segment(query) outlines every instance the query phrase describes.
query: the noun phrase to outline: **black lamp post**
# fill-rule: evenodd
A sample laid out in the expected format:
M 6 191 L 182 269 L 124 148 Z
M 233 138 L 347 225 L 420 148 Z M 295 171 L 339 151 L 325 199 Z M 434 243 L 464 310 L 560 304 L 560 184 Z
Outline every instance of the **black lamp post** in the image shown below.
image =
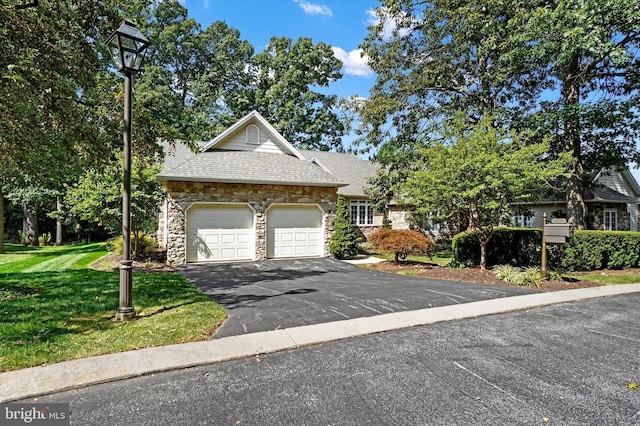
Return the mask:
M 146 51 L 150 43 L 131 21 L 124 20 L 119 27 L 109 38 L 106 42 L 114 65 L 117 70 L 124 74 L 124 129 L 123 133 L 124 149 L 122 223 L 123 242 L 120 269 L 119 305 L 116 315 L 116 320 L 127 321 L 135 317 L 132 299 L 132 263 L 130 245 L 130 228 L 131 216 L 130 212 L 131 178 L 131 113 L 132 79 L 133 74 L 139 71 Z

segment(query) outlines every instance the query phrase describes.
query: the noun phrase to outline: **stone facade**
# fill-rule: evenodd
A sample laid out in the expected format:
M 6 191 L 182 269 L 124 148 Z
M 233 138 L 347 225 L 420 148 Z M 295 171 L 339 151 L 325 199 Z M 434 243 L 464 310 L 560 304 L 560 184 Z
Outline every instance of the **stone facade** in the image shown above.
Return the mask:
M 401 206 L 393 205 L 389 207 L 389 219 L 391 222 L 392 229 L 411 229 L 411 221 L 410 223 L 411 215 Z
M 617 211 L 618 229 L 620 231 L 630 231 L 630 215 L 627 211 L 627 204 L 601 204 L 591 203 L 588 208 L 587 221 L 587 228 L 594 230 L 603 230 L 604 209 L 613 209 Z
M 266 216 L 268 208 L 275 204 L 316 204 L 322 209 L 324 217 L 325 241 L 324 255 L 329 256 L 328 242 L 332 232 L 336 206 L 336 187 L 323 187 L 258 184 L 253 185 L 245 184 L 170 181 L 163 184 L 166 198 L 161 214 L 158 233 L 159 244 L 167 250 L 167 263 L 177 265 L 186 263 L 186 210 L 195 203 L 242 203 L 250 205 L 255 213 L 256 243 L 255 260 L 267 259 L 266 230 Z

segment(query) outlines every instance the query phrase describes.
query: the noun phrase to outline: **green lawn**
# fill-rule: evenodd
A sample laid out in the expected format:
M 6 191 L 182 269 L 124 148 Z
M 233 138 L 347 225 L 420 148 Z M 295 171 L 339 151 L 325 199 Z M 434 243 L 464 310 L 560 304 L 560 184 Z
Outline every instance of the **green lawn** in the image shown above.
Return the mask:
M 609 272 L 595 273 L 571 273 L 562 274 L 570 278 L 573 278 L 581 280 L 597 282 L 604 285 L 631 284 L 640 283 L 640 275 L 625 273 L 622 272 L 618 273 Z
M 134 321 L 123 323 L 113 320 L 119 301 L 119 272 L 107 272 L 90 269 L 91 264 L 108 253 L 102 243 L 71 246 L 32 248 L 6 244 L 7 253 L 0 256 L 0 372 L 84 357 L 154 346 L 208 339 L 226 316 L 222 308 L 180 276 L 169 273 L 134 273 L 133 300 L 138 316 Z

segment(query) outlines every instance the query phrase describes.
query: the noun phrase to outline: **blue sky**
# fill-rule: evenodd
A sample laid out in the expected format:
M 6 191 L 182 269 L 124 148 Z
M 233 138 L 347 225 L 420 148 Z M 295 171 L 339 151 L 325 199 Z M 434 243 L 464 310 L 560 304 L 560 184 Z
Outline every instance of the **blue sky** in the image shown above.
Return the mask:
M 355 95 L 367 98 L 370 87 L 374 84 L 375 76 L 361 57 L 358 48 L 367 33 L 367 26 L 372 24 L 373 16 L 371 12 L 380 2 L 373 0 L 181 0 L 182 4 L 187 8 L 189 15 L 201 24 L 204 29 L 215 21 L 224 21 L 227 25 L 240 31 L 241 39 L 247 40 L 254 46 L 256 53 L 264 51 L 271 37 L 288 37 L 295 41 L 301 37 L 310 37 L 314 43 L 323 42 L 330 44 L 333 48 L 336 56 L 343 61 L 343 78 L 330 86 L 328 92 L 344 97 Z
M 271 37 L 288 37 L 295 41 L 301 37 L 310 37 L 315 44 L 321 41 L 331 45 L 336 56 L 343 61 L 343 78 L 330 86 L 327 91 L 345 98 L 352 95 L 367 97 L 375 79 L 375 75 L 360 56 L 359 47 L 368 32 L 367 27 L 375 22 L 372 10 L 380 4 L 377 0 L 179 0 L 189 10 L 189 15 L 201 24 L 204 29 L 215 21 L 224 21 L 231 27 L 238 29 L 241 34 L 241 39 L 246 39 L 254 46 L 256 53 L 264 50 Z M 640 181 L 640 170 L 631 168 L 632 173 L 636 179 Z M 344 138 L 345 145 L 349 145 L 354 136 L 350 135 Z

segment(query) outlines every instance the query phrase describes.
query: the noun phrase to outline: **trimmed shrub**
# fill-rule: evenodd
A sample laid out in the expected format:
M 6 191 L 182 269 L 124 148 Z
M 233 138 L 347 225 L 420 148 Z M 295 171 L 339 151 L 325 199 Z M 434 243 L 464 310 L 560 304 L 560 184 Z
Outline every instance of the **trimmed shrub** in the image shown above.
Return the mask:
M 140 234 L 137 243 L 137 253 L 135 249 L 136 247 L 136 242 L 134 233 L 132 233 L 130 238 L 131 250 L 132 257 L 135 259 L 141 259 L 148 251 L 157 247 L 157 241 L 150 236 L 146 234 Z M 122 235 L 121 235 L 112 241 L 110 249 L 118 254 L 122 254 L 123 248 L 123 239 Z
M 418 231 L 410 230 L 402 230 L 380 229 L 369 237 L 369 241 L 379 250 L 393 252 L 395 255 L 395 263 L 399 262 L 400 259 L 404 259 L 409 254 L 427 254 L 431 251 L 432 243 L 425 235 Z
M 548 267 L 569 271 L 584 271 L 604 269 L 626 269 L 640 266 L 640 232 L 616 231 L 576 231 L 566 244 L 547 244 Z M 493 238 L 489 242 L 487 250 L 487 265 L 539 266 L 541 262 L 542 229 L 500 228 L 495 230 Z M 472 232 L 463 232 L 453 238 L 453 260 L 451 265 L 455 267 L 479 266 L 479 244 Z
M 334 221 L 334 231 L 331 236 L 329 243 L 329 250 L 332 255 L 338 259 L 343 259 L 358 255 L 358 244 L 360 239 L 357 235 L 351 222 L 351 217 L 350 210 L 345 201 L 343 196 L 339 194 L 337 199 L 336 208 L 336 217 Z
M 640 266 L 640 232 L 608 231 L 576 231 L 564 248 L 560 262 L 560 266 L 566 270 L 577 270 L 622 269 L 631 268 Z
M 487 246 L 487 266 L 498 265 L 531 266 L 541 264 L 541 245 L 542 231 L 538 229 L 512 228 L 496 228 Z M 453 259 L 451 267 L 471 267 L 480 265 L 480 245 L 474 231 L 468 231 L 457 234 L 452 241 Z

